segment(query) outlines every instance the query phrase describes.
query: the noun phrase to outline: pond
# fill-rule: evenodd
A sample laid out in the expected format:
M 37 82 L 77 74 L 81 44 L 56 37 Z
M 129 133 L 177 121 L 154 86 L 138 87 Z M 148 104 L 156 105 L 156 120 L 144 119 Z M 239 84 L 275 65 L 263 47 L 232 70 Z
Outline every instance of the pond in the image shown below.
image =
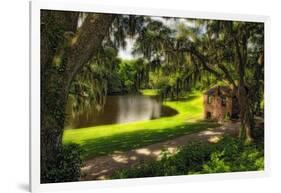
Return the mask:
M 86 111 L 78 114 L 73 114 L 70 109 L 71 103 L 68 104 L 67 112 L 68 116 L 65 126 L 66 129 L 78 128 L 94 126 L 112 124 L 126 123 L 130 122 L 146 120 L 156 119 L 160 117 L 165 117 L 177 115 L 177 111 L 169 107 L 162 105 L 161 101 L 157 97 L 137 95 L 123 95 L 121 96 L 107 96 L 105 105 L 103 109 L 99 111 L 96 110 L 95 106 L 91 107 Z

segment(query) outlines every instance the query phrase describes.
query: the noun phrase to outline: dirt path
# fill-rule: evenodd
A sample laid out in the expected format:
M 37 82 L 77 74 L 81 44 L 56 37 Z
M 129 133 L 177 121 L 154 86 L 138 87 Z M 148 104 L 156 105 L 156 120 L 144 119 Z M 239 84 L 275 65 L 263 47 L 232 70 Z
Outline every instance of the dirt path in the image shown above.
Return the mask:
M 197 133 L 185 135 L 174 139 L 162 142 L 157 143 L 141 148 L 125 152 L 115 153 L 111 155 L 104 156 L 98 157 L 88 160 L 83 163 L 82 172 L 82 176 L 81 180 L 100 180 L 105 179 L 117 169 L 128 168 L 137 164 L 144 161 L 156 160 L 160 158 L 161 151 L 165 149 L 172 153 L 176 151 L 177 147 L 185 145 L 191 142 L 198 141 L 202 141 L 215 142 L 218 138 L 224 134 L 237 135 L 239 130 L 239 125 L 241 125 L 237 122 L 235 123 L 226 123 L 219 127 L 207 129 L 203 131 Z

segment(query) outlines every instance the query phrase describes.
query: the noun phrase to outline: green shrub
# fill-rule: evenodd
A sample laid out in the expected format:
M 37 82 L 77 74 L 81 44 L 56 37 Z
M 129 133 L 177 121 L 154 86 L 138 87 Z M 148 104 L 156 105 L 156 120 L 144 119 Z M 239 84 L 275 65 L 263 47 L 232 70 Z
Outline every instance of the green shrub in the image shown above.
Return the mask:
M 151 161 L 153 162 L 139 164 L 138 166 L 128 169 L 119 170 L 113 174 L 112 178 L 116 179 L 125 178 L 149 177 L 160 176 L 183 175 L 187 174 L 192 168 L 193 172 L 198 171 L 202 170 L 202 165 L 209 157 L 212 151 L 212 146 L 198 142 L 186 146 L 179 149 L 177 154 L 172 155 L 168 152 L 163 152 L 161 160 L 157 161 Z
M 250 146 L 245 147 L 243 151 L 238 158 L 234 160 L 233 165 L 233 170 L 238 171 L 250 171 L 263 170 L 264 168 L 264 157 L 263 146 L 259 146 L 252 145 Z
M 140 165 L 127 169 L 119 170 L 113 174 L 112 178 L 127 178 L 148 177 L 161 176 L 184 175 L 189 174 L 212 173 L 232 172 L 239 171 L 245 171 L 262 170 L 264 166 L 263 144 L 245 146 L 238 139 L 227 136 L 225 136 L 216 144 L 212 144 L 196 142 L 183 147 L 179 148 L 177 153 L 174 155 L 164 151 L 161 160 L 152 162 L 139 164 Z
M 65 182 L 78 181 L 80 177 L 80 168 L 82 163 L 81 156 L 81 150 L 78 144 L 69 144 L 63 146 L 57 155 L 57 163 L 53 164 L 54 165 L 49 166 L 49 170 L 46 176 L 41 176 L 41 183 L 48 183 Z
M 223 152 L 223 157 L 227 160 L 231 160 L 236 157 L 240 154 L 244 146 L 242 142 L 239 139 L 231 137 L 227 135 L 226 135 L 218 142 L 220 143 L 215 144 L 215 150 L 219 152 Z
M 263 144 L 242 145 L 240 141 L 236 139 L 228 137 L 225 137 L 217 146 L 216 151 L 211 154 L 211 158 L 208 162 L 203 165 L 202 173 L 216 173 L 227 172 L 248 171 L 252 171 L 263 170 L 264 166 L 264 161 Z
M 229 172 L 231 171 L 231 167 L 229 165 L 224 159 L 224 152 L 216 152 L 211 154 L 211 159 L 208 163 L 203 165 L 203 170 L 199 173 L 214 173 Z
M 212 153 L 214 146 L 204 143 L 196 142 L 194 143 L 192 143 L 179 149 L 179 151 L 175 156 L 178 162 L 179 161 L 181 163 L 178 168 L 181 171 L 185 174 L 189 172 L 194 172 L 199 171 L 202 169 L 202 165 L 205 161 L 209 159 L 211 153 Z

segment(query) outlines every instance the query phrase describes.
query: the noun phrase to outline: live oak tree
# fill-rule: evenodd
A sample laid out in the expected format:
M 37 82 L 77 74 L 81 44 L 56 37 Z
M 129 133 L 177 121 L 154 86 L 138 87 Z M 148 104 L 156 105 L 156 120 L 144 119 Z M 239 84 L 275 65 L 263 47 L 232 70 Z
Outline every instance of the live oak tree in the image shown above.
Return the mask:
M 98 51 L 114 20 L 115 15 L 109 14 L 87 14 L 87 16 L 84 20 L 82 26 L 77 28 L 80 13 L 74 12 L 52 11 L 44 10 L 41 13 L 41 183 L 48 182 L 48 171 L 57 163 L 56 156 L 62 145 L 62 137 L 65 118 L 64 114 L 70 86 L 74 78 L 79 71 Z
M 260 89 L 258 88 L 257 81 L 261 88 L 264 84 L 260 84 L 263 79 L 263 76 L 257 77 L 256 75 L 257 69 L 262 69 L 263 67 L 263 62 L 258 62 L 259 58 L 263 58 L 263 40 L 264 36 L 263 23 L 238 22 L 230 21 L 209 21 L 203 21 L 203 26 L 199 35 L 199 41 L 186 41 L 180 46 L 179 50 L 186 51 L 194 55 L 205 70 L 216 76 L 218 80 L 225 80 L 233 89 L 237 91 L 240 111 L 241 128 L 240 131 L 240 138 L 247 143 L 252 141 L 252 136 L 251 131 L 255 125 L 253 104 L 260 104 L 260 98 L 257 98 L 253 95 L 260 95 Z M 259 75 L 264 74 L 259 70 Z M 202 32 L 203 28 L 205 28 L 206 32 Z
M 174 30 L 158 21 L 152 22 L 145 27 L 136 42 L 135 52 L 140 53 L 151 62 L 152 66 L 156 64 L 160 69 L 163 65 L 168 71 L 165 76 L 171 77 L 172 73 L 183 72 L 174 86 L 169 89 L 169 91 L 177 90 L 179 82 L 186 83 L 195 83 L 199 81 L 203 78 L 212 76 L 218 81 L 223 81 L 237 91 L 240 110 L 241 127 L 240 132 L 240 139 L 248 143 L 252 141 L 251 131 L 254 126 L 254 117 L 255 111 L 259 111 L 263 90 L 263 47 L 264 31 L 262 23 L 241 22 L 229 21 L 203 20 L 186 20 L 193 24 L 188 26 L 181 22 Z
M 101 103 L 101 98 L 106 94 L 107 86 L 106 81 L 102 78 L 108 78 L 110 74 L 103 75 L 102 67 L 109 69 L 106 65 L 114 65 L 117 61 L 116 48 L 122 47 L 126 46 L 126 37 L 133 37 L 143 25 L 143 16 L 137 16 L 105 14 L 84 13 L 61 11 L 41 10 L 41 96 L 41 183 L 50 182 L 49 176 L 52 168 L 60 161 L 57 157 L 58 152 L 62 149 L 62 138 L 65 119 L 65 108 L 69 96 L 72 95 L 77 99 L 80 97 L 87 97 L 87 99 L 94 99 L 96 103 Z M 91 81 L 93 85 L 89 86 L 93 89 L 87 89 Z M 98 66 L 98 70 L 92 69 Z

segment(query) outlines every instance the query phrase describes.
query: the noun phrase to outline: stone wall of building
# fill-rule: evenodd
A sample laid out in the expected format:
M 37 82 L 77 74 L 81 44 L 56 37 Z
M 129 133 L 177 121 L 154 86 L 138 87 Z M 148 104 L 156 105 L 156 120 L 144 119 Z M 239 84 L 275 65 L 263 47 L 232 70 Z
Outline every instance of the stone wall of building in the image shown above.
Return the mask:
M 221 121 L 228 117 L 230 118 L 232 115 L 232 98 L 230 97 L 223 97 L 216 95 L 212 96 L 208 95 L 204 95 L 204 115 L 205 119 L 209 119 L 214 120 Z M 210 98 L 211 96 L 211 100 Z M 224 99 L 224 103 L 223 101 Z

